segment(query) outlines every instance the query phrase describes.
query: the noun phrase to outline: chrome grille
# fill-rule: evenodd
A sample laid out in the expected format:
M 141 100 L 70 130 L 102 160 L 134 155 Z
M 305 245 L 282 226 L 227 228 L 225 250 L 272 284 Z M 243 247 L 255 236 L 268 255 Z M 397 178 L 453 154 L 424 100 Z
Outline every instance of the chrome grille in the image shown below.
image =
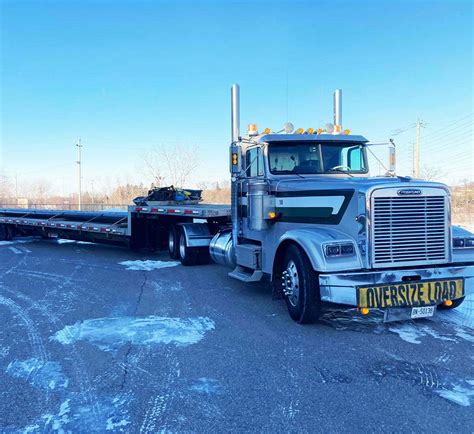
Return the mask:
M 428 263 L 430 264 L 446 262 L 448 258 L 448 228 L 447 195 L 431 195 L 411 197 L 387 196 L 386 192 L 377 197 L 375 193 L 372 202 L 373 211 L 372 216 L 373 221 L 372 228 L 372 261 L 375 266 L 379 266 L 395 264 L 400 265 L 416 265 Z

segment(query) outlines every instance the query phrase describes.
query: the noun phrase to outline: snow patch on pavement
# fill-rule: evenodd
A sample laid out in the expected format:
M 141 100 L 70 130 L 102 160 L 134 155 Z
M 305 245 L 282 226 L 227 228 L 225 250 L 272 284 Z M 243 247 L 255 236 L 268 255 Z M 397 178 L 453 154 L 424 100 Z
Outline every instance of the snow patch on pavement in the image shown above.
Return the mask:
M 38 238 L 30 237 L 27 237 L 19 239 L 14 239 L 10 241 L 0 241 L 0 246 L 9 246 L 17 244 L 23 244 L 30 243 L 34 242 L 38 240 Z
M 158 292 L 167 291 L 181 291 L 182 289 L 182 285 L 180 282 L 172 283 L 166 282 L 168 283 L 160 282 L 151 282 L 151 285 L 154 290 Z
M 474 397 L 474 388 L 470 388 L 459 385 L 455 385 L 450 389 L 441 389 L 435 390 L 435 394 L 436 393 L 443 398 L 462 406 L 466 407 L 471 405 L 471 397 Z
M 458 342 L 455 338 L 440 334 L 436 331 L 430 327 L 426 326 L 407 324 L 401 324 L 389 328 L 390 331 L 399 335 L 401 339 L 413 344 L 421 344 L 420 338 L 428 336 L 444 341 L 451 342 Z
M 126 270 L 143 271 L 151 271 L 159 269 L 172 267 L 180 265 L 180 262 L 176 261 L 157 261 L 147 260 L 143 261 L 139 260 L 133 261 L 123 261 L 118 264 L 126 266 Z
M 8 346 L 4 347 L 0 347 L 0 359 L 3 358 L 4 358 L 8 355 L 10 351 L 10 347 Z
M 13 377 L 24 379 L 32 385 L 40 388 L 54 390 L 67 388 L 69 381 L 62 371 L 62 366 L 57 362 L 47 361 L 42 361 L 35 358 L 31 358 L 26 360 L 14 360 L 7 367 L 6 372 Z
M 61 403 L 57 413 L 46 413 L 41 416 L 33 423 L 20 430 L 24 433 L 43 432 L 57 432 L 61 433 L 72 432 L 103 432 L 107 431 L 122 432 L 128 432 L 127 426 L 131 424 L 128 412 L 128 406 L 131 399 L 129 395 L 125 394 L 113 397 L 107 396 L 101 399 L 97 406 L 83 404 L 84 397 L 76 394 L 71 394 L 66 400 Z
M 127 343 L 145 346 L 164 344 L 172 344 L 178 347 L 182 347 L 197 343 L 202 339 L 207 331 L 214 330 L 215 326 L 214 322 L 206 317 L 198 317 L 185 319 L 154 316 L 150 316 L 142 318 L 130 317 L 107 318 L 89 319 L 64 328 L 49 338 L 64 345 L 69 345 L 79 341 L 85 341 L 95 345 L 105 351 L 114 351 Z
M 93 245 L 96 243 L 82 241 L 66 239 L 58 239 L 57 238 L 56 243 L 61 245 L 64 244 L 72 244 L 89 245 Z
M 217 394 L 221 394 L 222 388 L 218 380 L 210 378 L 199 378 L 197 382 L 190 387 L 190 390 L 199 393 L 208 395 Z

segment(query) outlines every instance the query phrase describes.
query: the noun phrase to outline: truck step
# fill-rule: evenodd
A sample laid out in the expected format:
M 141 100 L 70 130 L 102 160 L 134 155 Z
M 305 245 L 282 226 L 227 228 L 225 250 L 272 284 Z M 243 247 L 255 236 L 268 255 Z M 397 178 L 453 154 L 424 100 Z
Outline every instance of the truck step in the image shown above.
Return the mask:
M 229 276 L 241 281 L 246 282 L 256 282 L 261 280 L 263 276 L 263 272 L 260 270 L 249 270 L 242 267 L 238 265 L 232 272 L 228 273 Z

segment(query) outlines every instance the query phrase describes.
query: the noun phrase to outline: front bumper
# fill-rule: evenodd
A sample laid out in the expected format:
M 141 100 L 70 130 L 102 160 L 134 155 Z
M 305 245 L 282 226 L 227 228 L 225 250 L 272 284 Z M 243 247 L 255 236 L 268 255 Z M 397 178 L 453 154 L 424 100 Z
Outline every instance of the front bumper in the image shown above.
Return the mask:
M 319 275 L 320 291 L 322 301 L 348 305 L 357 306 L 357 287 L 361 286 L 380 285 L 400 282 L 410 276 L 421 276 L 421 280 L 449 279 L 464 278 L 465 295 L 474 293 L 474 265 L 454 266 L 432 267 L 428 267 L 412 269 L 398 270 L 369 271 Z

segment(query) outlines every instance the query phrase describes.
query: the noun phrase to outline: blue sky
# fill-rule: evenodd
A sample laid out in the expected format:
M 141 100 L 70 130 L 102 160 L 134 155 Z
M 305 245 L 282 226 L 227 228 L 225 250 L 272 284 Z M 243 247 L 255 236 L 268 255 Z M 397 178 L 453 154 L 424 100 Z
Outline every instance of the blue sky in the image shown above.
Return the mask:
M 119 180 L 146 181 L 141 164 L 143 154 L 152 146 L 181 144 L 202 150 L 193 181 L 226 179 L 229 136 L 229 86 L 236 81 L 241 85 L 242 125 L 256 121 L 260 127 L 278 129 L 288 118 L 298 127 L 321 126 L 332 120 L 332 90 L 340 86 L 344 92 L 344 126 L 375 141 L 386 141 L 396 129 L 407 130 L 395 137 L 399 150 L 399 170 L 410 172 L 410 148 L 415 136 L 414 123 L 419 116 L 425 121 L 426 144 L 422 149 L 422 166 L 440 167 L 447 182 L 456 182 L 472 176 L 473 154 L 472 126 L 473 46 L 471 1 L 266 1 L 252 2 L 214 1 L 23 1 L 1 0 L 1 125 L 0 165 L 11 177 L 17 172 L 20 183 L 44 178 L 59 192 L 75 190 L 75 139 L 81 136 L 84 146 L 84 176 L 86 185 L 93 179 L 98 186 Z

